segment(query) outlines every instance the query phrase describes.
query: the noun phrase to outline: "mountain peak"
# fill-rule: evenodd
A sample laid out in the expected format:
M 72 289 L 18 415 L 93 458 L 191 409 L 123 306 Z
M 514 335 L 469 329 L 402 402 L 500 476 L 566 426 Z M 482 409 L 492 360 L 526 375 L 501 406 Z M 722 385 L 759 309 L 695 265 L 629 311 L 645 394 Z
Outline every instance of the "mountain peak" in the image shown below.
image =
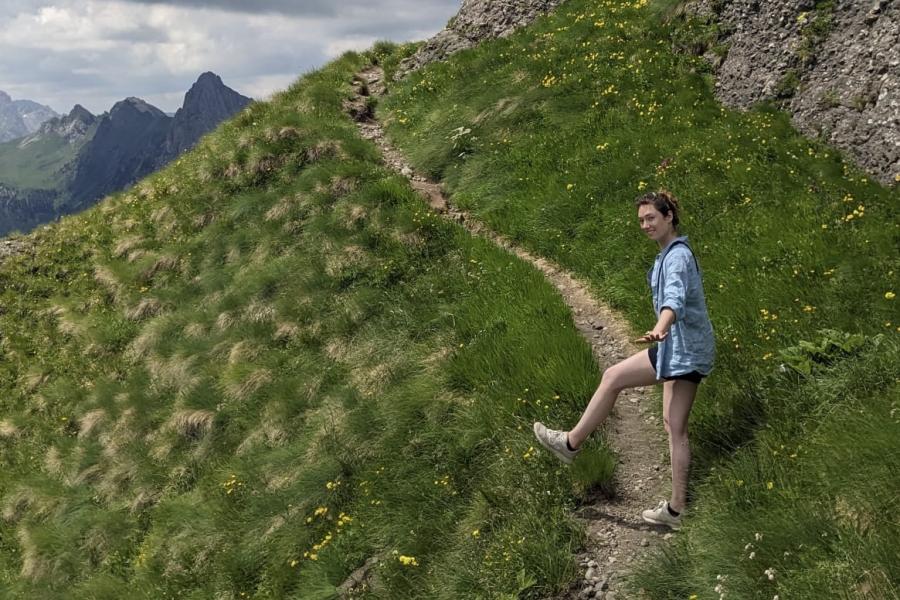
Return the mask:
M 198 78 L 194 85 L 208 85 L 225 86 L 221 78 L 216 74 L 210 71 L 208 71 L 201 74 Z
M 71 111 L 67 116 L 67 119 L 71 121 L 77 120 L 88 123 L 94 122 L 95 116 L 86 109 L 81 104 L 75 104 Z
M 118 115 L 124 112 L 133 113 L 135 112 L 142 113 L 155 117 L 161 117 L 165 119 L 169 118 L 160 110 L 140 98 L 132 96 L 118 102 L 111 109 L 109 115 L 114 118 Z
M 12 102 L 12 98 L 5 92 L 1 90 L 0 91 L 0 105 L 10 104 Z
M 232 113 L 235 106 L 240 105 L 238 109 L 249 103 L 251 99 L 241 95 L 224 84 L 221 77 L 210 71 L 201 74 L 185 95 L 182 111 L 193 112 L 199 107 L 208 108 L 211 103 L 215 105 L 224 103 L 230 109 L 224 112 Z
M 183 106 L 175 114 L 173 126 L 167 144 L 170 153 L 173 157 L 193 146 L 200 137 L 212 130 L 220 123 L 245 107 L 251 100 L 225 85 L 217 74 L 208 71 L 201 74 L 185 95 Z

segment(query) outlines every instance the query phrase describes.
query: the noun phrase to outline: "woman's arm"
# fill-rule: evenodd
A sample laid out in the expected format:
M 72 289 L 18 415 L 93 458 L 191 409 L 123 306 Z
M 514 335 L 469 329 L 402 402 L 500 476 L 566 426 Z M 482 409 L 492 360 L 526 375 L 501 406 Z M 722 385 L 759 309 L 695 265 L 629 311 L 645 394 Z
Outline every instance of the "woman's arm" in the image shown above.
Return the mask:
M 645 333 L 644 335 L 635 342 L 643 343 L 647 342 L 660 341 L 667 337 L 669 329 L 676 318 L 675 312 L 667 306 L 661 310 L 657 323 L 652 330 Z
M 643 342 L 660 341 L 665 339 L 672 324 L 677 320 L 683 318 L 689 275 L 688 271 L 690 257 L 683 253 L 679 252 L 667 256 L 665 262 L 665 278 L 662 283 L 661 298 L 659 304 L 661 306 L 656 326 L 635 342 Z

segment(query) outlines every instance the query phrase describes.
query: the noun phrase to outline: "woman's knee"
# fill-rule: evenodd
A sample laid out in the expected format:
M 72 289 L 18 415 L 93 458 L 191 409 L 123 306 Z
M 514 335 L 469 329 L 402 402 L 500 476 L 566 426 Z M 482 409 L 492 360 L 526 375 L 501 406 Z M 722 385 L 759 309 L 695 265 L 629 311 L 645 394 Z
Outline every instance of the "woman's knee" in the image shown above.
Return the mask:
M 601 385 L 604 385 L 607 389 L 619 392 L 623 390 L 625 386 L 622 385 L 622 377 L 620 365 L 621 363 L 606 368 L 603 372 L 601 379 Z

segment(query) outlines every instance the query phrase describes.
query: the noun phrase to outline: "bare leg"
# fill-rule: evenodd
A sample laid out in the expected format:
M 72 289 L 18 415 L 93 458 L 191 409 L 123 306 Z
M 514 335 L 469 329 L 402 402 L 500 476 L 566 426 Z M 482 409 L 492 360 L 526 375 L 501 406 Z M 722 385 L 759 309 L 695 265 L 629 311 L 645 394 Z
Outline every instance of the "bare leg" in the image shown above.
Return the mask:
M 680 512 L 685 509 L 687 484 L 691 456 L 688 438 L 688 417 L 698 388 L 698 384 L 685 380 L 673 380 L 665 382 L 663 393 L 663 412 L 665 428 L 669 436 L 669 442 L 672 472 L 672 492 L 670 504 L 673 510 Z
M 576 426 L 568 432 L 570 446 L 577 449 L 600 424 L 604 422 L 611 411 L 619 394 L 623 389 L 657 384 L 656 373 L 648 358 L 648 350 L 643 350 L 606 369 L 603 374 L 599 385 Z

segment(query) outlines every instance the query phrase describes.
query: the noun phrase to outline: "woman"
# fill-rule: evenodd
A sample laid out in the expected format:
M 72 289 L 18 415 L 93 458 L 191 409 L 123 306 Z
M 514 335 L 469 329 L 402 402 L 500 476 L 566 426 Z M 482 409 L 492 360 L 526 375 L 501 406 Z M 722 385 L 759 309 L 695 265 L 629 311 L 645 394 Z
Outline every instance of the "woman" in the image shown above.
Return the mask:
M 685 508 L 690 454 L 687 432 L 687 421 L 700 381 L 712 371 L 715 354 L 713 330 L 707 312 L 699 267 L 687 242 L 687 236 L 678 236 L 678 202 L 668 191 L 646 193 L 636 201 L 640 227 L 661 249 L 648 275 L 657 322 L 654 328 L 635 342 L 641 343 L 660 342 L 647 350 L 643 350 L 605 370 L 600 383 L 577 425 L 568 432 L 547 429 L 541 422 L 534 423 L 534 432 L 540 443 L 564 462 L 570 464 L 589 435 L 607 418 L 622 389 L 663 383 L 663 418 L 668 437 L 672 469 L 672 493 L 669 501 L 662 500 L 655 508 L 642 511 L 644 521 L 679 529 Z

